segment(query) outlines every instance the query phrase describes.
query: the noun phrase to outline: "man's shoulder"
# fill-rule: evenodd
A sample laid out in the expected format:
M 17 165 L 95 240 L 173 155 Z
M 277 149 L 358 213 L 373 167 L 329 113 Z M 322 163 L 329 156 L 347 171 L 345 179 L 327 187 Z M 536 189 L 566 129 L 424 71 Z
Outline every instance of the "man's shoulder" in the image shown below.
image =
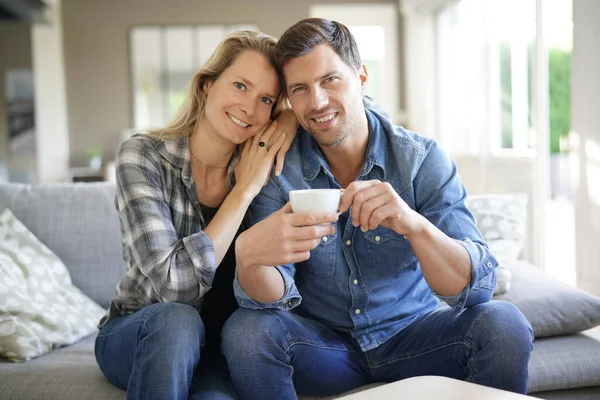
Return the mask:
M 387 115 L 384 115 L 372 109 L 367 109 L 367 115 L 369 116 L 370 124 L 378 127 L 378 134 L 384 135 L 389 139 L 388 143 L 393 146 L 410 147 L 418 151 L 425 151 L 434 143 L 433 139 L 410 130 L 400 125 L 394 125 L 388 117 Z

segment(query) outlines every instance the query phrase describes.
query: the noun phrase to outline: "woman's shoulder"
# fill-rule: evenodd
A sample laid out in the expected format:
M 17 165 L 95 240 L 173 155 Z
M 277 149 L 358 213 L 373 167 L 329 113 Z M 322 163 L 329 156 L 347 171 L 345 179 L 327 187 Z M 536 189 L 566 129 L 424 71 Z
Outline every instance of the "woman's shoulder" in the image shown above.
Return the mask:
M 158 141 L 158 139 L 152 135 L 144 133 L 136 133 L 125 140 L 120 144 L 117 153 L 117 161 L 126 161 L 139 163 L 148 158 L 153 159 L 157 153 L 156 148 Z

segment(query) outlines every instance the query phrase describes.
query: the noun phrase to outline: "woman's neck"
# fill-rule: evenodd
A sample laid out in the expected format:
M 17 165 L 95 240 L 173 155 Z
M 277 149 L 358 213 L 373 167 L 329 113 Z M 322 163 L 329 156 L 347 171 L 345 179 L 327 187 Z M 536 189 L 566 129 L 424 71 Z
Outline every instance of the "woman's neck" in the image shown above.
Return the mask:
M 209 126 L 207 126 L 205 119 L 202 119 L 189 139 L 189 143 L 190 157 L 193 169 L 202 170 L 221 170 L 226 172 L 231 158 L 237 145 L 227 140 L 222 137 Z

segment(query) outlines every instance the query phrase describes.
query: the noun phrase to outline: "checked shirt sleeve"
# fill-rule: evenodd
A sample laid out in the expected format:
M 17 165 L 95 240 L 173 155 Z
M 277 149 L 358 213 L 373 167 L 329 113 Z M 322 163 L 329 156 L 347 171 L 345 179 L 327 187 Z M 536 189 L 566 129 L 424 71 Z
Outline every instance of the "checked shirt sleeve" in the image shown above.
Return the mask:
M 184 238 L 179 238 L 172 221 L 172 211 L 164 195 L 164 184 L 161 174 L 161 165 L 159 156 L 153 147 L 142 138 L 132 137 L 123 143 L 119 149 L 116 159 L 117 190 L 116 205 L 120 218 L 123 235 L 124 256 L 129 265 L 128 275 L 140 274 L 149 279 L 131 279 L 139 285 L 126 289 L 133 293 L 144 291 L 145 295 L 162 302 L 176 302 L 193 305 L 197 305 L 199 300 L 211 287 L 216 268 L 214 250 L 211 240 L 204 232 L 200 231 Z M 170 198 L 171 203 L 178 200 Z M 186 214 L 180 214 L 184 219 Z

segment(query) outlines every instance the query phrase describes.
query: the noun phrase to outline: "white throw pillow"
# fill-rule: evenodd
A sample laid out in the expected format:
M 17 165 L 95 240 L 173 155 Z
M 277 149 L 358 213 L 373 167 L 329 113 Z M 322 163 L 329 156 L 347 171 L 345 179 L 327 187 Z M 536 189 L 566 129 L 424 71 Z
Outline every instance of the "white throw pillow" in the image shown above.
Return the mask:
M 105 311 L 73 285 L 68 270 L 58 257 L 54 254 L 42 243 L 7 209 L 0 214 L 0 355 L 16 362 L 22 362 L 44 354 L 54 348 L 72 344 L 95 332 L 97 324 Z
M 508 193 L 502 194 L 469 195 L 465 203 L 474 215 L 477 227 L 481 232 L 491 251 L 500 264 L 496 270 L 497 282 L 494 294 L 504 293 L 509 290 L 512 277 L 510 269 L 516 262 L 525 245 L 525 239 L 527 208 L 528 196 L 523 193 Z

